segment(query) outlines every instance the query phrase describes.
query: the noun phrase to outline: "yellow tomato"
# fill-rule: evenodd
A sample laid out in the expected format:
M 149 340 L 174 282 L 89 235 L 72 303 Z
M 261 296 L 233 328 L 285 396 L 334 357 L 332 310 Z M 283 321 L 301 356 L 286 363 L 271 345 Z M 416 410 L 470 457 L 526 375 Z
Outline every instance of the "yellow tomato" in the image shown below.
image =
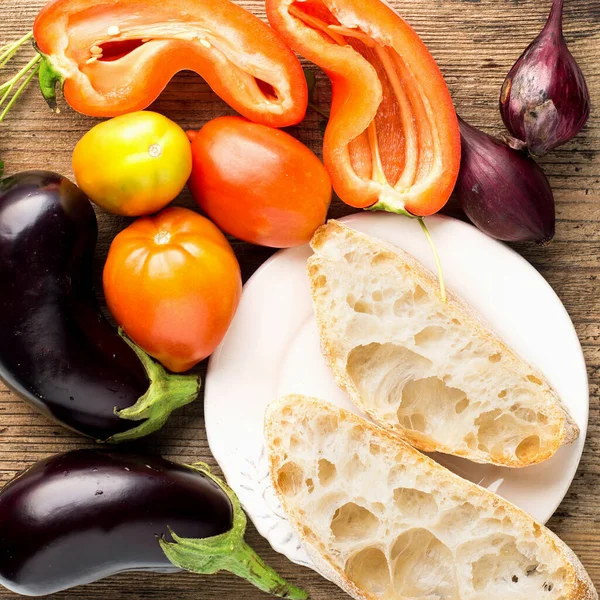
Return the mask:
M 98 124 L 82 137 L 76 146 L 72 157 L 74 173 L 79 186 L 91 200 L 109 212 L 126 216 L 139 216 L 152 214 L 162 209 L 178 195 L 184 187 L 190 175 L 192 167 L 192 157 L 190 143 L 184 131 L 174 122 L 162 115 L 148 111 L 140 111 L 123 115 Z

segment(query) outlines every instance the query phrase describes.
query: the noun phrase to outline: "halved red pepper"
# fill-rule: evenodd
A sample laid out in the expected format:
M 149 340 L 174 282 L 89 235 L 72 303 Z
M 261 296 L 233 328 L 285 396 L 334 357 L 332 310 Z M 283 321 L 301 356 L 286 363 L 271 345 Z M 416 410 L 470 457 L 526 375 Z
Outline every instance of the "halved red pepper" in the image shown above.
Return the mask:
M 276 127 L 288 126 L 303 120 L 307 103 L 307 91 L 301 67 L 295 55 L 269 26 L 243 8 L 227 0 L 54 0 L 42 9 L 35 21 L 34 36 L 37 47 L 44 58 L 40 74 L 42 92 L 50 103 L 56 102 L 55 87 L 57 82 L 62 82 L 65 99 L 76 110 L 88 115 L 109 117 L 146 108 L 161 92 L 176 72 L 188 69 L 200 74 L 217 94 L 239 113 L 254 121 Z
M 330 77 L 332 84 L 332 102 L 330 118 L 324 137 L 324 160 L 339 198 L 353 206 L 424 216 L 437 212 L 447 201 L 454 187 L 460 164 L 460 138 L 457 118 L 448 89 L 437 65 L 420 38 L 400 16 L 379 0 L 266 0 L 267 15 L 271 24 L 296 51 L 322 68 Z

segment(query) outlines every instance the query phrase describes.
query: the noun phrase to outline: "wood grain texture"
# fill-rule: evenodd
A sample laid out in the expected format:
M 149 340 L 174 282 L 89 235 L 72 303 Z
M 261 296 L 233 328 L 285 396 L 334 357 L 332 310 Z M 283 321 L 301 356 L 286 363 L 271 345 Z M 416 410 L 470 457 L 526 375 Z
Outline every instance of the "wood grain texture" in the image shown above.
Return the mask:
M 566 498 L 548 525 L 578 553 L 595 583 L 600 584 L 600 326 L 600 158 L 600 118 L 594 109 L 587 128 L 573 141 L 559 149 L 542 161 L 555 192 L 558 218 L 556 241 L 543 249 L 521 244 L 516 247 L 543 274 L 563 301 L 574 322 L 585 351 L 591 387 L 590 424 L 587 443 L 579 471 Z M 543 26 L 551 2 L 547 0 L 401 0 L 391 2 L 424 39 L 443 70 L 459 112 L 469 121 L 491 133 L 502 133 L 497 103 L 500 86 L 512 63 Z M 51 114 L 33 85 L 0 129 L 0 157 L 5 161 L 7 173 L 34 168 L 47 168 L 72 177 L 70 158 L 75 143 L 95 122 L 64 107 L 61 115 Z M 256 600 L 267 596 L 227 573 L 207 578 L 186 574 L 168 576 L 126 574 L 54 596 L 59 600 L 84 600 L 96 598 L 206 600 L 214 598 Z M 90 445 L 83 439 L 47 421 L 6 390 L 0 387 L 0 484 L 9 480 L 18 471 L 49 454 Z M 600 104 L 600 7 L 596 0 L 567 0 L 565 10 L 565 33 L 571 49 L 587 76 L 594 108 Z M 153 107 L 187 128 L 197 128 L 212 117 L 233 112 L 195 75 L 182 72 L 171 83 Z M 205 461 L 215 465 L 208 448 L 203 423 L 202 400 L 175 413 L 166 427 L 157 435 L 136 445 L 178 461 Z M 314 600 L 344 600 L 345 594 L 310 571 L 293 565 L 272 551 L 266 542 L 251 528 L 248 538 L 260 553 L 285 576 L 307 589 Z M 28 30 L 44 0 L 0 0 L 0 44 L 19 37 Z M 97 262 L 98 275 L 111 240 L 127 221 L 99 212 L 100 233 Z M 246 279 L 271 254 L 270 250 L 233 242 Z M 321 139 L 317 115 L 309 111 L 306 120 L 291 131 L 319 154 Z M 328 88 L 325 76 L 320 76 L 317 98 L 319 104 L 327 105 Z M 264 7 L 261 1 L 239 0 L 242 4 L 264 19 Z M 337 202 L 332 208 L 332 217 L 352 211 Z M 192 206 L 187 191 L 177 204 Z M 14 598 L 14 594 L 0 589 L 0 600 Z M 27 50 L 14 63 L 25 65 Z M 102 157 L 98 156 L 98 168 L 102 168 Z

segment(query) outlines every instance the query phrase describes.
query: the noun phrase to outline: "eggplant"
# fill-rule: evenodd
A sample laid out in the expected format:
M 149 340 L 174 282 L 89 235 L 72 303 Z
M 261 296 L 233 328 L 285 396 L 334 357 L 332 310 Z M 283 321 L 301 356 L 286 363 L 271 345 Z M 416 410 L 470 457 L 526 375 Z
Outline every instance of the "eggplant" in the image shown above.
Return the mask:
M 70 429 L 98 440 L 123 441 L 144 436 L 162 427 L 173 410 L 194 400 L 198 394 L 199 378 L 193 375 L 172 375 L 111 326 L 100 310 L 92 284 L 93 261 L 97 235 L 97 220 L 90 201 L 72 182 L 56 173 L 41 171 L 28 171 L 0 180 L 0 380 L 39 411 Z
M 42 596 L 96 581 L 111 575 L 126 571 L 170 572 L 184 570 L 205 574 L 227 570 L 247 579 L 262 590 L 282 597 L 301 600 L 307 597 L 305 592 L 289 584 L 264 563 L 244 541 L 246 517 L 235 494 L 202 464 L 179 465 L 158 457 L 126 454 L 99 450 L 77 450 L 40 461 L 4 487 L 0 494 L 0 583 L 15 593 L 32 596 Z

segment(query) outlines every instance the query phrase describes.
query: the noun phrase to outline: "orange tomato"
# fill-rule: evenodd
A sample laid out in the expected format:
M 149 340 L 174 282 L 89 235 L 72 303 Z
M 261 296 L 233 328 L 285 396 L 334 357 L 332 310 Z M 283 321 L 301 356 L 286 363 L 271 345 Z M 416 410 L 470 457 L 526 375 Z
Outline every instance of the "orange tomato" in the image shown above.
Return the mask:
M 109 309 L 119 324 L 133 341 L 173 372 L 186 371 L 211 354 L 222 340 L 235 313 L 241 293 L 241 278 L 239 265 L 231 247 L 225 237 L 210 221 L 190 210 L 182 208 L 168 208 L 155 216 L 138 219 L 115 237 L 110 248 L 103 274 L 104 291 Z
M 331 199 L 331 183 L 323 164 L 307 147 L 283 131 L 251 122 L 239 117 L 220 117 L 209 122 L 198 132 L 188 132 L 192 145 L 192 173 L 189 186 L 196 201 L 202 209 L 222 230 L 242 240 L 260 245 L 281 248 L 299 245 L 308 242 L 317 228 L 324 223 Z

